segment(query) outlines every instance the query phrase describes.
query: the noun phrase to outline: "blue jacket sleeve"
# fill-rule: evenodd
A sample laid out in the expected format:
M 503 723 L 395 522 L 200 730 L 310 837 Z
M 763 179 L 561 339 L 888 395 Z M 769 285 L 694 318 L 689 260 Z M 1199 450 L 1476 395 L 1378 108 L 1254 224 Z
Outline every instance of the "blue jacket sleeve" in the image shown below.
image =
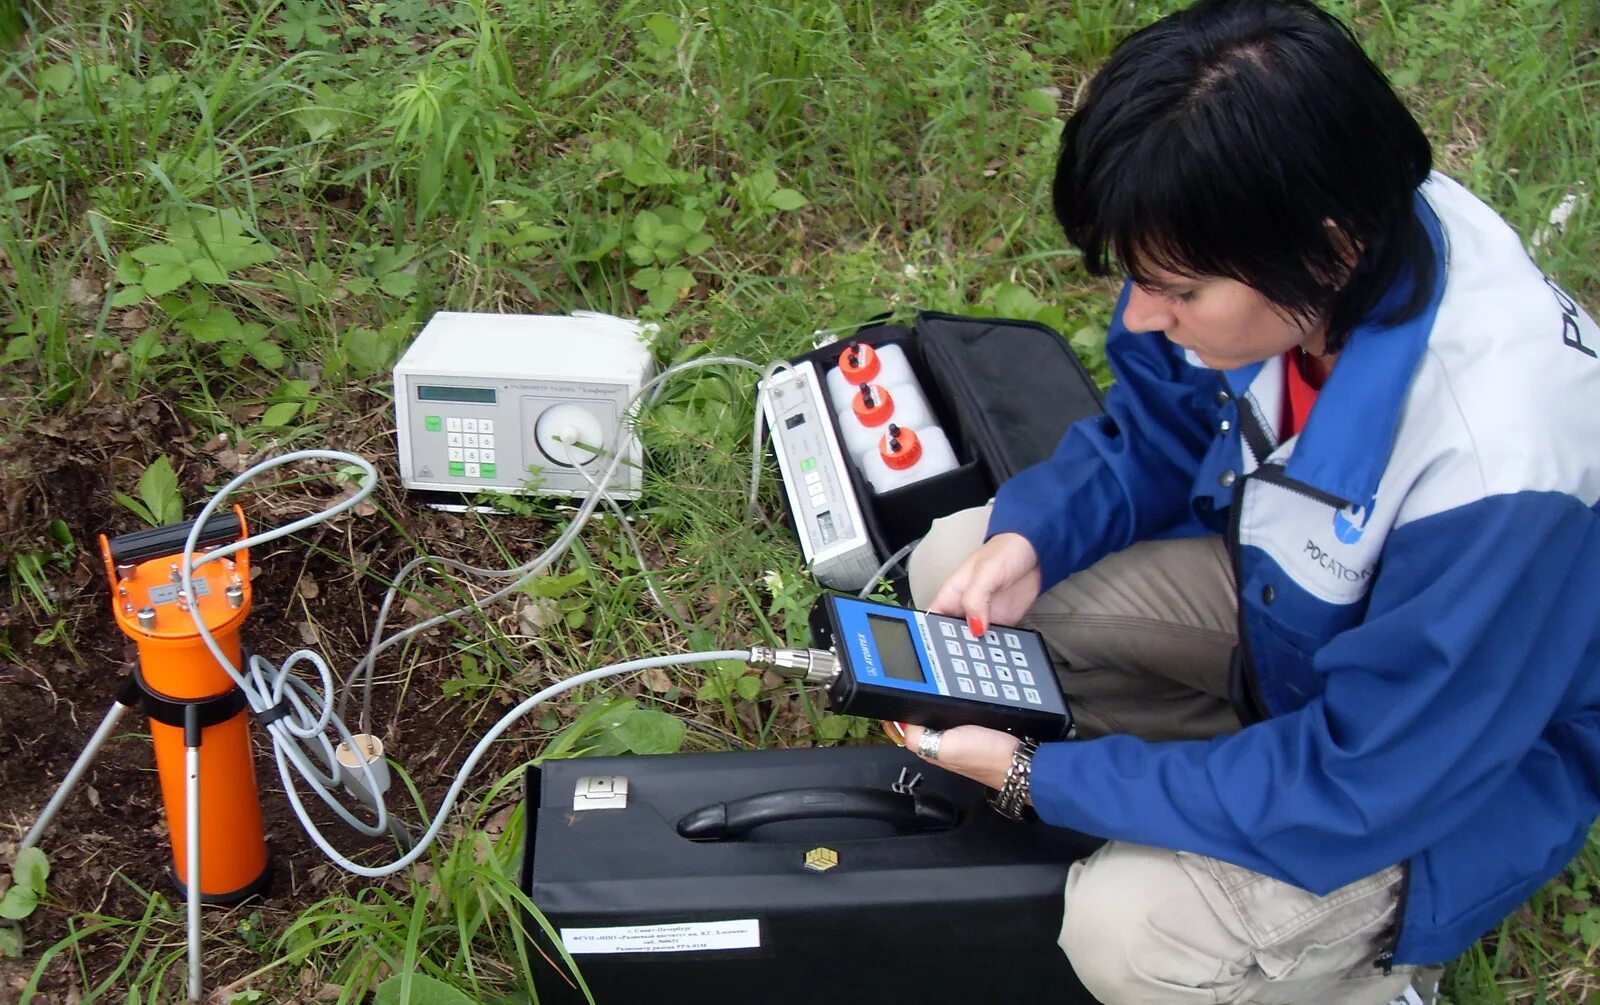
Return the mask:
M 1600 702 L 1600 678 L 1590 666 L 1600 643 L 1592 604 L 1600 589 L 1600 520 L 1573 498 L 1551 492 L 1491 497 L 1396 529 L 1390 538 L 1364 621 L 1334 638 L 1315 655 L 1314 666 L 1327 682 L 1324 693 L 1299 710 L 1208 741 L 1150 743 L 1124 736 L 1040 747 L 1033 772 L 1033 803 L 1044 821 L 1107 837 L 1205 854 L 1323 893 L 1412 856 L 1463 824 L 1528 758 L 1547 753 L 1551 723 Z M 1597 764 L 1568 764 L 1564 777 L 1544 779 L 1549 791 L 1585 792 Z
M 987 533 L 1018 532 L 1032 544 L 1039 558 L 1044 590 L 1103 556 L 1167 529 L 1185 516 L 1190 487 L 1213 435 L 1207 416 L 1216 409 L 1210 398 L 1222 386 L 1218 373 L 1191 365 L 1161 333 L 1131 333 L 1121 321 L 1129 290 L 1125 284 L 1108 332 L 1106 351 L 1116 382 L 1107 394 L 1106 414 L 1079 421 L 1069 428 L 1051 458 L 1018 473 L 999 488 Z

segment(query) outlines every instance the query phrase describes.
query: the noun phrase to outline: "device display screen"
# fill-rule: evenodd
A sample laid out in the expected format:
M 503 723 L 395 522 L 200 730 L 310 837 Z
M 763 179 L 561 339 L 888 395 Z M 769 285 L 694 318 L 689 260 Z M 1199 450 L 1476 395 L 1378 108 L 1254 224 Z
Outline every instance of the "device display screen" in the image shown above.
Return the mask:
M 908 623 L 901 619 L 868 614 L 867 619 L 885 674 L 890 677 L 906 681 L 925 682 L 926 678 L 917 655 L 915 646 Z
M 496 391 L 492 388 L 454 387 L 417 385 L 417 399 L 425 401 L 438 401 L 495 404 L 497 400 Z

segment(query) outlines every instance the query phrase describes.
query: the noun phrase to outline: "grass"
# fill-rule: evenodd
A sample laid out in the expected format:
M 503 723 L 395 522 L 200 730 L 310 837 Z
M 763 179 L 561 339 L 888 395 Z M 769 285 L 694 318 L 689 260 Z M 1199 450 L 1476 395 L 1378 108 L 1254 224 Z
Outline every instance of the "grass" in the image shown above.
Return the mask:
M 186 441 L 133 444 L 116 456 L 115 488 L 146 509 L 200 498 L 220 453 L 330 444 L 386 455 L 386 370 L 433 310 L 562 311 L 585 307 L 657 319 L 664 363 L 718 351 L 763 361 L 803 350 L 818 327 L 846 331 L 882 315 L 922 308 L 1036 318 L 1059 328 L 1094 365 L 1109 306 L 1106 287 L 1085 278 L 1048 217 L 1047 184 L 1060 112 L 1119 37 L 1177 3 L 816 0 L 698 6 L 595 0 L 269 0 L 251 5 L 212 0 L 89 0 L 75 5 L 0 5 L 0 422 L 13 446 L 36 424 L 160 401 Z M 495 715 L 503 689 L 644 651 L 707 647 L 752 635 L 797 640 L 812 589 L 781 526 L 746 526 L 742 498 L 752 401 L 749 377 L 695 371 L 646 422 L 651 468 L 637 531 L 658 584 L 682 612 L 653 607 L 644 570 L 615 523 L 603 520 L 521 609 L 448 640 L 420 641 L 384 664 L 382 692 L 452 716 L 469 732 Z M 1429 129 L 1441 164 L 1539 242 L 1539 262 L 1583 302 L 1600 301 L 1600 237 L 1593 190 L 1600 176 L 1600 11 L 1588 0 L 1336 0 Z M 285 987 L 334 986 L 351 1002 L 396 973 L 449 982 L 486 1002 L 550 972 L 507 935 L 518 894 L 505 878 L 515 826 L 490 839 L 481 819 L 462 824 L 422 872 L 397 885 L 349 885 L 264 934 L 256 926 L 214 935 L 238 960 L 237 1001 L 275 1000 Z M 649 678 L 643 690 L 589 690 L 530 726 L 525 740 L 567 752 L 765 744 L 862 732 L 736 666 Z M 1592 843 L 1567 876 L 1456 963 L 1448 986 L 1457 1002 L 1581 1001 L 1595 989 L 1600 853 Z M 70 511 L 0 525 L 13 600 L 39 627 L 0 626 L 4 651 L 64 652 L 72 644 L 61 607 L 72 548 L 101 531 Z M 179 916 L 154 899 L 140 919 L 81 919 L 53 958 L 83 960 L 89 942 L 125 947 L 114 981 L 84 969 L 85 1002 L 128 991 L 154 1000 L 182 971 Z M 564 518 L 559 508 L 530 503 L 528 530 L 480 520 L 461 541 L 421 541 L 433 551 L 514 561 Z M 307 541 L 341 584 L 381 574 L 372 541 Z M 390 495 L 378 502 L 389 536 L 405 540 L 410 509 Z M 316 629 L 352 648 L 371 627 L 357 616 Z M 279 485 L 260 504 L 288 511 L 308 500 Z M 413 599 L 422 610 L 454 596 L 436 581 Z M 318 609 L 299 576 L 299 608 L 311 625 Z M 1573 209 L 1562 232 L 1549 216 L 1570 195 Z M 480 790 L 477 815 L 486 818 L 497 796 Z

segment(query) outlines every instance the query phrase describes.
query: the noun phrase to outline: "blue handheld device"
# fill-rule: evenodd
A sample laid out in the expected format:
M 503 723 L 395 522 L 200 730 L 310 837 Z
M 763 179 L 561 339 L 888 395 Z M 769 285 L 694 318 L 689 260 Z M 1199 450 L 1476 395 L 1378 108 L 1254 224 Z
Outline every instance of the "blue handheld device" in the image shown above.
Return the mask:
M 1070 734 L 1072 722 L 1041 635 L 1031 630 L 991 625 L 981 638 L 972 634 L 962 619 L 838 595 L 824 595 L 812 619 L 818 645 L 833 649 L 839 669 L 828 686 L 829 708 L 840 713 L 943 728 L 975 723 L 1042 740 L 1061 740 Z

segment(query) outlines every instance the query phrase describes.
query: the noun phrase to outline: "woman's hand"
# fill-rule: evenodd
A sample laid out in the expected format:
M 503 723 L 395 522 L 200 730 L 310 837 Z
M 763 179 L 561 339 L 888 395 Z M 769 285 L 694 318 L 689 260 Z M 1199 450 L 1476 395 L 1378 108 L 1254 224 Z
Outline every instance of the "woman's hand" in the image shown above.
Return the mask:
M 945 769 L 972 779 L 997 791 L 1003 784 L 1019 739 L 1011 734 L 975 725 L 964 725 L 943 731 L 937 758 L 928 761 Z M 905 747 L 916 754 L 924 730 L 923 726 L 909 725 L 905 727 Z
M 1041 579 L 1036 551 L 1024 536 L 1007 532 L 989 539 L 959 566 L 939 589 L 928 609 L 934 613 L 967 618 L 972 632 L 981 635 L 991 623 L 1014 625 L 1018 623 L 1039 595 Z

